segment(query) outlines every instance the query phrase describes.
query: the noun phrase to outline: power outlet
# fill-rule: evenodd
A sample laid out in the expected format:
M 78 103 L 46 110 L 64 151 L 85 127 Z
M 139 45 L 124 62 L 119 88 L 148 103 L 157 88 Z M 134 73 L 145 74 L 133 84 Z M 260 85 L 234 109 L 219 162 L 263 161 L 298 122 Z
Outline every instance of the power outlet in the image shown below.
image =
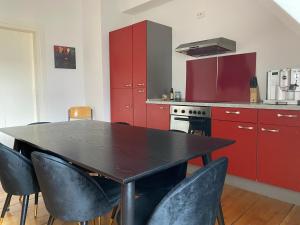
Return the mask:
M 196 18 L 200 20 L 201 19 L 205 18 L 206 14 L 206 12 L 204 11 L 200 11 L 202 12 L 197 12 L 196 17 Z

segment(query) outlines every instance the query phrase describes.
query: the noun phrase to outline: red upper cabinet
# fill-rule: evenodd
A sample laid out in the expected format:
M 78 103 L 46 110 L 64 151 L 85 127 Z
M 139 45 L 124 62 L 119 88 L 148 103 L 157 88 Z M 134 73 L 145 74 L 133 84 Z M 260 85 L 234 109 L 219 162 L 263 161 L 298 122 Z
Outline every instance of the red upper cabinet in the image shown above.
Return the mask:
M 112 89 L 111 92 L 111 120 L 113 123 L 118 122 L 125 122 L 131 124 L 133 124 L 133 116 L 132 93 L 132 89 Z
M 186 67 L 187 71 L 186 84 L 186 101 L 212 101 L 216 100 L 217 96 L 217 88 L 216 84 L 217 76 L 217 58 L 216 57 L 212 58 L 201 59 L 188 61 L 187 62 Z
M 132 88 L 132 68 L 133 40 L 133 30 L 132 25 L 115 31 L 110 32 L 109 36 L 110 48 L 110 68 L 111 88 Z
M 152 104 L 148 104 L 147 107 L 147 127 L 150 128 L 164 130 L 169 130 L 170 128 L 170 106 L 168 105 Z
M 147 73 L 147 22 L 145 21 L 133 25 L 133 87 L 136 88 L 142 88 L 146 87 Z
M 144 88 L 134 88 L 133 91 L 133 97 L 134 115 L 134 126 L 145 127 L 146 127 L 146 117 L 147 113 L 146 98 L 146 89 Z
M 300 171 L 299 167 L 300 163 L 300 153 L 299 149 L 300 141 L 300 127 L 290 127 L 278 125 L 265 125 L 261 124 L 259 128 L 258 139 L 258 177 L 259 181 L 278 186 L 294 190 L 300 192 Z
M 219 57 L 218 60 L 218 76 L 217 83 L 218 97 L 218 101 L 239 101 L 250 102 L 250 97 L 249 86 L 250 78 L 256 75 L 256 53 L 249 53 L 245 54 L 234 55 Z

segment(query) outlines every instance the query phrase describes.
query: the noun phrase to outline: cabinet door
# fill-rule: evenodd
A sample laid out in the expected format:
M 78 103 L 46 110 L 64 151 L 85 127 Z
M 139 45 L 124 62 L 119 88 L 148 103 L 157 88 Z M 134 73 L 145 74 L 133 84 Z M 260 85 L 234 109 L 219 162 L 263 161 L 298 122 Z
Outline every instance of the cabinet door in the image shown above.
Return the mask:
M 146 117 L 147 113 L 146 98 L 146 89 L 144 88 L 135 88 L 133 89 L 134 115 L 134 126 L 145 127 L 146 127 L 146 123 L 147 119 Z
M 217 59 L 215 56 L 214 58 L 200 59 L 187 61 L 186 68 L 187 66 L 186 83 L 186 101 L 215 101 L 217 96 L 216 82 L 217 80 Z
M 147 22 L 145 21 L 140 23 L 133 25 L 133 87 L 135 88 L 139 88 L 146 87 L 147 67 Z
M 299 149 L 300 141 L 300 127 L 291 127 L 275 125 L 260 125 L 258 135 L 258 177 L 259 181 L 278 186 L 294 190 L 300 192 L 300 171 L 299 167 L 300 163 L 300 153 Z
M 110 70 L 111 84 L 111 88 L 132 88 L 132 26 L 110 32 Z
M 224 56 L 218 58 L 218 78 L 217 82 L 218 98 L 219 101 L 242 101 L 249 102 L 250 100 L 249 82 L 251 77 L 253 77 L 256 73 L 256 53 L 248 53 L 246 54 L 240 54 L 236 55 Z
M 169 130 L 170 128 L 170 109 L 169 105 L 162 105 L 152 104 L 148 104 L 147 107 L 147 127 L 149 128 L 165 130 Z
M 249 179 L 256 180 L 257 176 L 257 152 L 256 148 L 257 138 L 257 124 L 238 122 L 213 120 L 212 125 L 212 136 L 222 138 L 234 140 L 237 142 L 232 145 L 221 150 L 216 151 L 213 155 L 214 158 L 218 158 L 222 156 L 227 156 L 229 159 L 229 165 L 228 172 L 233 175 L 243 177 Z
M 133 124 L 133 117 L 132 96 L 132 89 L 112 89 L 111 92 L 111 121 L 114 122 L 125 122 L 131 124 Z

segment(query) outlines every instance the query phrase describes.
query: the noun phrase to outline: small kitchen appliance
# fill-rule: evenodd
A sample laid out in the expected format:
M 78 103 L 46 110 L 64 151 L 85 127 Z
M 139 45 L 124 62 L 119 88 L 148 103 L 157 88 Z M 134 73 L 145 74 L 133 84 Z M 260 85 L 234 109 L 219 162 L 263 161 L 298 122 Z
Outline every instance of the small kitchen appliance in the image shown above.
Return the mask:
M 263 102 L 266 104 L 285 104 L 300 105 L 300 69 L 282 69 L 278 70 L 274 70 L 268 71 L 267 78 L 267 99 Z

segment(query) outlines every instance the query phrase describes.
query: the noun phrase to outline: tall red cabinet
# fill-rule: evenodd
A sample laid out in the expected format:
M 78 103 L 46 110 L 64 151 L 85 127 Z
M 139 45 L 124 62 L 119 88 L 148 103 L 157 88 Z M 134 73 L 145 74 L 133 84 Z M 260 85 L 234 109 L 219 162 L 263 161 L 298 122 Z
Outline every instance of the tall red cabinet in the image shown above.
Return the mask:
M 161 98 L 162 94 L 168 93 L 172 84 L 172 28 L 149 21 L 145 21 L 110 32 L 110 70 L 111 92 L 111 122 L 125 122 L 135 126 L 147 127 L 147 111 L 146 102 L 147 98 Z

